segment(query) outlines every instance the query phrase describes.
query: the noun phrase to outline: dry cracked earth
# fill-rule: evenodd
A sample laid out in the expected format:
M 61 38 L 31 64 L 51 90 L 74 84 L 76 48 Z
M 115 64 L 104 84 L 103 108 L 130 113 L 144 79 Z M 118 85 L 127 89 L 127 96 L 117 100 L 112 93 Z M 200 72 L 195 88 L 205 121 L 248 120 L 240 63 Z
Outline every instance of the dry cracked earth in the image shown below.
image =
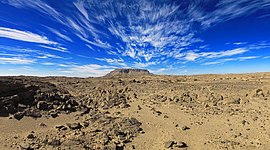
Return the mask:
M 59 149 L 64 150 L 68 149 L 75 150 L 87 149 L 102 150 L 145 150 L 188 149 L 192 150 L 227 149 L 270 149 L 270 123 L 269 119 L 270 111 L 270 73 L 242 74 L 211 75 L 177 76 L 153 75 L 144 70 L 117 70 L 104 77 L 94 78 L 41 77 L 28 77 L 24 76 L 10 77 L 0 77 L 0 150 L 19 149 Z

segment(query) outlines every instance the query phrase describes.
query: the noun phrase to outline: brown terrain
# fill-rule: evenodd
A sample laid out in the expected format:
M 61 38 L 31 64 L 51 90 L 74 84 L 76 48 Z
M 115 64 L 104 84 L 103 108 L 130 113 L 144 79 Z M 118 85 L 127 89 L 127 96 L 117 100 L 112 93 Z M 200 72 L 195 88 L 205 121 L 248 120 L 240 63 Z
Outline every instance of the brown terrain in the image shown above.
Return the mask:
M 42 77 L 28 77 L 24 76 L 10 77 L 0 77 L 0 150 L 19 149 L 69 149 L 73 150 L 88 149 L 117 150 L 145 150 L 188 149 L 192 150 L 227 149 L 258 149 L 265 150 L 270 149 L 270 102 L 270 73 L 238 74 L 210 75 L 178 76 L 152 75 L 146 70 L 124 69 L 118 69 L 103 77 L 95 78 Z

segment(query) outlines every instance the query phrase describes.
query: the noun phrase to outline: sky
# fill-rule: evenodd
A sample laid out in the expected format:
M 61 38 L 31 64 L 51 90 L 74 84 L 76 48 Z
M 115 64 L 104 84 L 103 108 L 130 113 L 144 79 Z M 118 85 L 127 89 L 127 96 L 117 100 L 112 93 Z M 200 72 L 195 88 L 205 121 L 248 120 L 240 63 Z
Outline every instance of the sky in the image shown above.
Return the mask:
M 117 68 L 132 68 L 147 69 L 151 72 L 157 74 L 183 75 L 202 74 L 237 73 L 270 72 L 270 0 L 152 0 L 24 0 L 0 0 L 0 76 L 14 75 L 59 76 L 92 77 L 102 76 Z

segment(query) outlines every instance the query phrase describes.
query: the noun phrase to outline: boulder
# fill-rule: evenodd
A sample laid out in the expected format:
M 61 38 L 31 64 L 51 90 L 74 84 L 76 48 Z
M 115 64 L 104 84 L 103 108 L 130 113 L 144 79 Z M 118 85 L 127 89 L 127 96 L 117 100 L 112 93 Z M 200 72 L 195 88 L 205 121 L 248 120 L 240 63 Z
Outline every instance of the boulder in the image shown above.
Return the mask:
M 40 110 L 48 110 L 48 103 L 44 101 L 39 101 L 37 104 L 37 108 Z
M 25 114 L 22 112 L 18 112 L 14 114 L 13 117 L 18 120 L 21 120 L 24 116 Z
M 30 144 L 25 142 L 23 142 L 18 145 L 20 145 L 20 149 L 23 150 L 30 150 L 31 148 L 30 149 Z
M 82 127 L 83 126 L 79 123 L 67 123 L 67 126 L 72 130 L 81 129 Z

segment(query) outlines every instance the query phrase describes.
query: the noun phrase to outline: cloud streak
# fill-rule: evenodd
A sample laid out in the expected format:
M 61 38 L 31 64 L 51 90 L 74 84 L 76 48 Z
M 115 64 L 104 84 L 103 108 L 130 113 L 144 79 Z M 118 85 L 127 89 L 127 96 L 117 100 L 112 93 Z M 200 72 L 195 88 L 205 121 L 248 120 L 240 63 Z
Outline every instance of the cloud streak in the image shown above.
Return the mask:
M 36 60 L 32 59 L 23 58 L 19 57 L 0 57 L 0 64 L 30 64 L 35 63 Z
M 76 65 L 74 66 L 64 70 L 59 70 L 60 72 L 65 73 L 70 76 L 70 75 L 74 76 L 83 77 L 96 77 L 105 75 L 111 71 L 117 68 L 113 66 L 100 65 L 96 64 L 88 64 L 86 65 L 80 65 L 82 66 Z
M 224 59 L 220 59 L 215 61 L 203 63 L 203 65 L 209 65 L 224 64 L 225 62 L 236 61 L 246 61 L 247 60 L 259 58 L 259 56 L 246 56 L 244 57 L 230 58 Z
M 59 44 L 58 43 L 51 41 L 45 36 L 41 36 L 37 34 L 27 31 L 23 31 L 15 29 L 8 28 L 2 27 L 0 27 L 0 37 L 12 39 L 21 41 L 37 43 L 53 45 Z

